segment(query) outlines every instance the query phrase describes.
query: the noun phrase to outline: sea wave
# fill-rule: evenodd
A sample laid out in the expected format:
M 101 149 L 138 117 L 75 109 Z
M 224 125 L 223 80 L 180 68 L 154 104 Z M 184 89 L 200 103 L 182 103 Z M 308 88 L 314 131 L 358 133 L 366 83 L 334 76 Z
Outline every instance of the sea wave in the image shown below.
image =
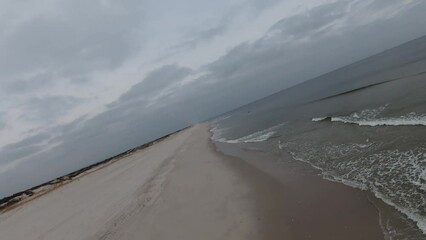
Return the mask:
M 223 129 L 214 128 L 212 129 L 213 133 L 212 141 L 213 140 L 219 142 L 235 144 L 240 143 L 255 143 L 267 141 L 277 133 L 276 130 L 277 129 L 284 125 L 286 123 L 282 123 L 282 124 L 277 125 L 267 129 L 256 132 L 240 138 L 231 140 L 227 139 L 224 137 L 222 137 L 223 133 Z
M 321 145 L 312 143 L 288 142 L 279 142 L 279 148 L 288 152 L 292 155 L 295 160 L 306 162 L 315 168 L 320 170 L 324 178 L 333 181 L 339 182 L 349 186 L 373 192 L 376 197 L 381 199 L 386 203 L 401 212 L 414 222 L 421 231 L 426 235 L 426 147 L 417 147 L 410 150 L 379 150 L 381 147 L 380 143 L 357 143 L 334 145 L 329 144 Z
M 347 123 L 356 124 L 360 126 L 373 126 L 371 127 L 378 126 L 426 126 L 426 116 L 422 115 L 424 116 L 413 116 L 412 118 L 409 116 L 404 116 L 396 118 L 386 118 L 374 120 L 353 120 L 348 118 L 342 117 L 333 117 L 330 121 L 336 122 L 340 122 Z
M 319 122 L 324 120 L 328 118 L 329 117 L 319 117 L 315 118 L 312 118 L 312 121 L 315 122 Z
M 230 115 L 226 115 L 226 116 L 219 117 L 211 121 L 212 124 L 216 124 L 222 121 L 229 119 L 231 117 Z
M 222 142 L 231 143 L 235 144 L 236 143 L 249 143 L 262 142 L 267 140 L 275 134 L 277 132 L 272 131 L 271 132 L 263 133 L 260 132 L 252 134 L 249 135 L 238 139 L 232 140 L 228 140 L 225 138 L 218 139 L 217 141 Z
M 415 126 L 426 126 L 426 114 L 419 114 L 415 112 L 410 113 L 405 115 L 393 117 L 385 117 L 381 115 L 386 109 L 388 105 L 373 109 L 369 109 L 363 110 L 359 112 L 355 112 L 348 116 L 336 116 L 330 118 L 332 122 L 341 122 L 351 124 L 356 124 L 360 126 Z M 317 122 L 322 121 L 328 117 L 323 117 L 321 118 L 313 118 L 312 121 Z
M 224 138 L 223 135 L 225 135 L 229 128 L 221 128 L 217 125 L 210 129 L 211 134 L 211 140 L 215 141 L 219 141 L 219 140 Z

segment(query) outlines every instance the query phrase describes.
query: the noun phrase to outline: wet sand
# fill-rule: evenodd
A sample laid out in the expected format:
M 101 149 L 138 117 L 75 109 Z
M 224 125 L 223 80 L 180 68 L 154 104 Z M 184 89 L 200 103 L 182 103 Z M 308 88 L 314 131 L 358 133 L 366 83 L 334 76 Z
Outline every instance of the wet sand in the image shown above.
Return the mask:
M 231 144 L 217 143 L 218 150 L 227 155 L 237 157 L 235 161 L 243 161 L 252 168 L 251 171 L 265 176 L 253 178 L 254 174 L 249 174 L 246 179 L 252 182 L 252 186 L 257 186 L 256 192 L 261 193 L 263 183 L 267 177 L 274 179 L 268 183 L 276 185 L 276 198 L 279 203 L 279 209 L 269 211 L 279 217 L 279 222 L 274 220 L 270 223 L 286 229 L 285 238 L 281 238 L 277 235 L 270 236 L 266 239 L 288 239 L 349 240 L 356 240 L 363 239 L 376 240 L 385 238 L 380 223 L 380 215 L 378 210 L 368 198 L 374 197 L 365 192 L 341 184 L 328 181 L 318 176 L 319 172 L 307 164 L 293 160 L 289 153 L 278 156 L 258 151 L 246 151 Z M 267 201 L 267 195 L 257 194 L 263 201 Z M 268 210 L 259 205 L 262 210 Z M 265 216 L 270 216 L 267 212 Z M 268 229 L 268 225 L 263 228 Z
M 309 174 L 300 174 L 287 167 L 285 171 L 280 170 L 269 160 L 265 162 L 266 156 L 228 148 L 220 150 L 244 155 L 245 162 L 235 157 L 227 156 L 215 150 L 216 146 L 209 141 L 210 135 L 208 125 L 202 124 L 180 132 L 150 147 L 136 152 L 98 170 L 89 173 L 65 185 L 55 189 L 37 198 L 16 207 L 0 215 L 0 231 L 2 238 L 10 240 L 35 239 L 55 240 L 60 239 L 196 239 L 345 239 L 383 239 L 379 224 L 377 211 L 363 193 L 338 184 L 328 182 Z

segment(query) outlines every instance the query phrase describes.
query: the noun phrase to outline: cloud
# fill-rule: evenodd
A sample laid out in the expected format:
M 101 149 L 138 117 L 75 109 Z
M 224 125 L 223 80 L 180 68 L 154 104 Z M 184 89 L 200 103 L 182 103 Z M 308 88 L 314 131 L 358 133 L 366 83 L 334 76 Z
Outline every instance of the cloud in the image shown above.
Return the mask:
M 208 45 L 213 41 L 225 35 L 228 31 L 232 31 L 233 26 L 238 20 L 238 18 L 242 18 L 242 15 L 248 15 L 250 19 L 255 19 L 258 15 L 267 9 L 272 7 L 282 0 L 248 0 L 235 3 L 231 2 L 229 7 L 224 9 L 223 13 L 216 15 L 220 16 L 214 21 L 209 21 L 198 24 L 195 28 L 186 33 L 183 41 L 170 47 L 168 50 L 166 55 L 160 58 L 164 60 L 171 56 L 183 51 L 193 50 L 202 45 Z
M 3 114 L 0 113 L 0 131 L 2 131 L 6 126 L 7 125 L 5 120 Z
M 218 26 L 216 26 L 201 30 L 191 34 L 191 38 L 177 45 L 173 46 L 169 49 L 169 54 L 167 55 L 170 55 L 176 52 L 195 48 L 200 44 L 204 44 L 208 43 L 217 37 L 223 34 L 227 29 L 228 25 L 224 23 L 225 19 L 216 25 Z
M 294 16 L 282 19 L 271 27 L 269 31 L 269 35 L 278 35 L 281 37 L 292 37 L 297 39 L 321 30 L 322 28 L 327 26 L 333 23 L 337 20 L 342 18 L 346 15 L 351 2 L 354 2 L 352 1 L 343 0 L 318 6 L 311 9 L 310 10 Z
M 17 160 L 25 158 L 35 154 L 43 150 L 45 146 L 46 142 L 51 136 L 49 133 L 44 132 L 29 137 L 25 139 L 18 142 L 9 144 L 1 148 L 0 155 L 0 167 L 3 165 L 12 163 Z
M 141 22 L 142 13 L 138 11 L 143 5 L 144 1 L 127 0 L 109 4 L 103 4 L 101 0 L 89 2 L 79 0 L 75 1 L 55 2 L 55 12 L 47 8 L 40 14 L 24 20 L 15 25 L 13 29 L 6 34 L 0 34 L 0 50 L 2 54 L 0 61 L 0 76 L 10 76 L 42 70 L 62 76 L 68 76 L 76 74 L 84 74 L 96 70 L 116 68 L 135 53 L 141 47 L 136 34 Z
M 110 81 L 98 76 L 110 74 L 119 69 L 129 61 L 138 56 L 144 47 L 144 40 L 145 8 L 147 1 L 125 0 L 117 2 L 109 1 L 101 1 L 67 0 L 63 1 L 51 0 L 30 0 L 22 2 L 10 1 L 1 1 L 0 6 L 0 82 L 1 103 L 0 110 L 5 112 L 4 118 L 9 122 L 7 134 L 12 136 L 0 136 L 1 145 L 7 144 L 7 139 L 16 139 L 25 136 L 25 131 L 35 127 L 48 128 L 58 120 L 62 120 L 74 110 L 73 117 L 90 111 L 89 107 L 85 107 L 82 103 L 95 102 L 98 97 L 106 91 L 106 87 L 100 89 L 94 86 Z M 98 103 L 98 108 L 103 107 Z
M 53 78 L 51 74 L 47 72 L 43 72 L 35 75 L 26 79 L 16 79 L 9 83 L 5 89 L 4 88 L 4 92 L 9 93 L 26 93 L 30 91 L 33 91 L 37 89 L 45 87 L 52 83 Z
M 2 150 L 14 150 L 24 148 L 31 146 L 38 145 L 42 142 L 50 138 L 50 134 L 44 133 L 40 133 L 33 136 L 27 138 L 21 141 L 15 143 L 9 144 L 3 147 Z
M 24 147 L 16 149 L 6 149 L 1 151 L 0 153 L 0 157 L 1 161 L 0 164 L 8 163 L 13 162 L 19 159 L 30 156 L 31 155 L 42 150 L 42 147 L 38 146 L 27 146 L 29 147 Z
M 188 68 L 171 65 L 167 65 L 155 70 L 148 74 L 148 75 L 144 80 L 139 83 L 134 85 L 125 93 L 120 96 L 117 102 L 110 105 L 112 106 L 133 100 L 142 99 L 147 99 L 154 96 L 174 83 L 181 81 L 190 74 L 192 73 L 192 70 Z
M 417 23 L 420 19 L 420 11 L 426 10 L 426 4 L 413 8 L 401 9 L 401 3 L 395 3 L 387 8 L 399 9 L 399 14 L 389 18 L 387 16 L 382 19 L 369 22 L 352 23 L 356 17 L 364 18 L 364 16 L 352 15 L 351 11 L 357 12 L 369 7 L 370 5 L 357 6 L 361 9 L 354 9 L 354 4 L 358 1 L 339 1 L 315 7 L 292 17 L 286 17 L 272 26 L 265 36 L 256 41 L 249 43 L 243 43 L 231 49 L 228 53 L 217 60 L 204 66 L 204 70 L 209 72 L 221 84 L 225 82 L 233 82 L 235 86 L 241 86 L 248 91 L 239 91 L 242 95 L 251 94 L 255 98 L 267 95 L 290 86 L 313 78 L 361 59 L 421 36 L 426 33 L 426 27 L 419 27 Z M 397 25 L 400 30 L 396 32 L 391 30 L 385 31 L 380 31 L 391 26 L 393 30 Z M 335 24 L 342 25 L 336 29 Z M 353 9 L 348 11 L 349 6 Z
M 252 6 L 253 10 L 257 12 L 257 13 L 260 12 L 266 8 L 271 7 L 280 2 L 280 0 L 251 0 L 247 2 Z
M 74 77 L 73 76 L 70 80 L 70 83 L 73 84 L 79 85 L 86 84 L 90 81 L 90 79 L 86 77 L 78 76 Z
M 47 96 L 45 97 L 35 97 L 30 99 L 26 104 L 24 114 L 20 117 L 27 121 L 52 121 L 56 120 L 56 118 L 65 114 L 80 104 L 85 102 L 85 99 L 71 96 Z

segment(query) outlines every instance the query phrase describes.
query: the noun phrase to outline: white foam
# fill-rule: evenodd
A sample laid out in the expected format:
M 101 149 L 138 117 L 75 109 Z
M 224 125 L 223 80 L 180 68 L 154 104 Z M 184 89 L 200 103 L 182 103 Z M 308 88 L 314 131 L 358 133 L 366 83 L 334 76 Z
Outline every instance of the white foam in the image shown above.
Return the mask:
M 366 143 L 331 144 L 305 141 L 303 142 L 294 142 L 278 141 L 278 148 L 288 151 L 293 157 L 296 160 L 308 163 L 315 168 L 321 171 L 323 178 L 329 180 L 342 183 L 352 187 L 373 192 L 376 197 L 381 199 L 387 204 L 392 206 L 413 221 L 422 232 L 426 235 L 426 216 L 425 212 L 426 200 L 424 193 L 426 189 L 426 147 L 416 147 L 410 150 L 401 151 L 397 149 L 389 150 L 373 151 L 376 149 L 381 149 L 381 143 L 367 141 Z
M 414 126 L 426 126 L 426 115 L 421 116 L 413 118 L 408 118 L 404 116 L 399 117 L 395 118 L 384 118 L 373 120 L 354 120 L 349 118 L 343 117 L 333 117 L 332 116 L 331 121 L 336 122 L 340 122 L 347 123 L 356 124 L 360 126 Z
M 280 139 L 278 142 L 278 148 L 281 150 L 283 150 L 284 144 L 283 146 Z
M 227 116 L 223 116 L 218 118 L 211 121 L 212 124 L 216 124 L 217 123 L 225 120 L 230 118 L 232 116 L 230 115 L 225 115 Z
M 312 118 L 312 121 L 315 122 L 319 122 L 324 120 L 328 117 L 318 117 L 316 118 Z
M 240 138 L 231 140 L 227 139 L 223 137 L 216 137 L 222 135 L 217 132 L 223 132 L 223 130 L 219 130 L 216 128 L 212 129 L 213 133 L 214 131 L 215 138 L 212 138 L 212 140 L 219 142 L 229 143 L 233 144 L 240 143 L 251 143 L 262 142 L 266 141 L 276 134 L 275 130 L 281 127 L 282 126 L 286 124 L 284 123 L 277 125 L 267 129 L 256 132 Z
M 419 229 L 425 234 L 426 234 L 426 218 L 418 214 L 416 214 L 414 210 L 410 210 L 410 209 L 399 206 L 393 203 L 393 201 L 389 199 L 382 194 L 378 191 L 376 190 L 372 190 L 372 191 L 376 197 L 380 199 L 388 205 L 392 206 L 400 212 L 405 215 L 410 219 L 414 221 Z
M 219 128 L 216 124 L 216 126 L 210 129 L 210 131 L 212 134 L 211 140 L 212 139 L 214 141 L 218 141 L 223 138 L 222 135 L 230 128 Z
M 340 177 L 333 176 L 326 174 L 328 175 L 324 175 L 324 178 L 330 181 L 341 183 L 348 186 L 362 190 L 368 190 L 368 187 L 363 184 L 361 184 L 357 182 L 348 180 Z
M 228 140 L 224 138 L 219 139 L 216 141 L 230 143 L 236 144 L 234 143 L 249 143 L 262 142 L 267 140 L 271 137 L 277 132 L 273 131 L 265 133 L 264 134 L 262 130 L 261 132 L 257 132 L 241 138 L 233 140 Z
M 415 213 L 415 211 L 402 207 L 393 203 L 393 201 L 389 199 L 382 194 L 376 189 L 370 189 L 376 197 L 380 199 L 388 205 L 393 207 L 398 211 L 405 215 L 410 219 L 414 221 L 419 229 L 425 234 L 426 234 L 426 218 L 420 215 Z M 323 174 L 324 179 L 335 182 L 338 182 L 348 186 L 362 190 L 368 190 L 369 188 L 363 184 L 357 183 L 359 182 L 351 181 L 343 178 L 332 176 L 327 174 Z
M 418 176 L 425 181 L 426 181 L 426 169 L 424 169 L 420 175 Z
M 331 117 L 331 122 L 341 122 L 351 124 L 356 124 L 362 126 L 416 126 L 426 126 L 426 114 L 418 114 L 414 112 L 402 116 L 390 117 L 385 117 L 381 116 L 388 106 L 389 105 L 385 105 L 375 109 L 366 109 L 359 112 L 355 112 L 348 116 L 339 116 Z M 313 118 L 312 121 L 316 122 L 321 121 L 325 119 L 325 116 L 320 118 Z

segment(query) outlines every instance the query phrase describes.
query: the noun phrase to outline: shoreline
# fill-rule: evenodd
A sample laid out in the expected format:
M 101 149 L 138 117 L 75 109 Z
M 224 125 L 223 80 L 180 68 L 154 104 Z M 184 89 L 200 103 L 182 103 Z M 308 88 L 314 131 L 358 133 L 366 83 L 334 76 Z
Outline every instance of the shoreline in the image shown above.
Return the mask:
M 290 239 L 343 239 L 347 240 L 366 239 L 385 239 L 385 234 L 380 223 L 380 214 L 378 206 L 371 201 L 368 193 L 336 182 L 327 181 L 318 175 L 318 171 L 305 163 L 293 160 L 290 155 L 276 156 L 270 153 L 246 150 L 230 144 L 217 142 L 216 144 L 218 151 L 225 155 L 232 156 L 239 159 L 254 168 L 268 176 L 273 178 L 281 187 L 281 189 L 284 193 L 284 217 L 287 221 L 293 235 Z
M 279 183 L 275 179 L 249 164 L 243 160 L 237 157 L 225 154 L 221 152 L 217 145 L 209 137 L 209 145 L 212 151 L 220 157 L 224 163 L 232 169 L 244 179 L 251 187 L 253 192 L 251 196 L 255 199 L 257 218 L 259 225 L 259 233 L 262 237 L 261 239 L 269 240 L 294 239 L 294 237 L 287 225 L 288 220 L 285 214 L 285 210 L 283 206 L 285 195 Z
M 10 240 L 30 239 L 121 239 L 125 240 L 142 239 L 263 239 L 267 240 L 282 239 L 384 239 L 378 220 L 378 214 L 374 207 L 353 189 L 315 178 L 310 174 L 301 174 L 290 168 L 283 171 L 272 164 L 271 159 L 262 153 L 252 153 L 234 147 L 225 149 L 212 141 L 209 125 L 205 123 L 181 131 L 138 151 L 133 152 L 104 166 L 83 172 L 79 177 L 36 198 L 31 199 L 0 215 L 0 231 L 4 237 Z

